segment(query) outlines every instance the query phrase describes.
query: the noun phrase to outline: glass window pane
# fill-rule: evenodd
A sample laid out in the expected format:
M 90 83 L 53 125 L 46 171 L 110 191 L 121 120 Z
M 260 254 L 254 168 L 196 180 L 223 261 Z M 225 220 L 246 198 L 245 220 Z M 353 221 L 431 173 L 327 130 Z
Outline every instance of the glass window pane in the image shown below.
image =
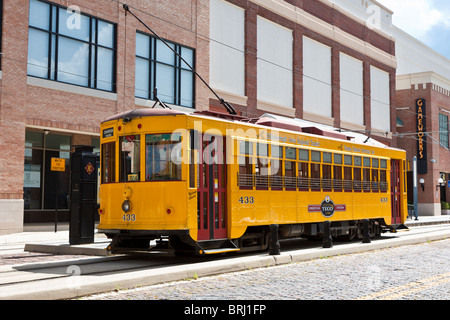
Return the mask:
M 287 159 L 296 159 L 296 150 L 297 149 L 293 148 L 286 147 L 285 150 L 286 155 L 285 155 Z
M 332 163 L 332 153 L 324 152 L 323 153 L 323 162 L 326 163 Z
M 181 134 L 153 134 L 151 135 L 146 135 L 146 181 L 163 180 L 181 180 Z
M 113 24 L 98 20 L 98 44 L 104 46 L 111 48 L 113 48 L 114 44 L 114 28 Z
M 63 181 L 67 182 L 70 178 L 70 159 L 66 158 L 65 163 L 65 171 L 57 172 L 59 171 L 51 171 L 51 158 L 60 158 L 61 156 L 60 151 L 52 151 L 47 149 L 45 152 L 45 175 L 43 192 L 44 194 L 44 209 L 54 209 L 56 206 L 56 200 L 58 203 L 58 209 L 68 209 L 69 183 L 62 183 Z M 56 195 L 56 190 L 58 192 Z M 58 186 L 58 189 L 55 187 Z
M 102 150 L 101 155 L 102 159 L 101 164 L 101 177 L 102 183 L 108 183 L 115 182 L 115 142 L 110 142 L 112 143 L 108 143 L 102 144 Z
M 135 78 L 135 93 L 136 97 L 144 98 L 145 99 L 149 99 L 149 77 L 150 79 L 149 70 L 149 64 L 150 62 L 148 60 L 136 57 Z
M 387 160 L 383 159 L 381 159 L 380 162 L 380 167 L 383 168 L 387 168 Z
M 30 75 L 44 78 L 48 78 L 48 62 L 49 40 L 49 34 L 45 32 L 39 31 L 31 28 L 29 29 L 28 52 L 28 64 L 27 69 L 28 75 Z
M 363 159 L 363 163 L 364 167 L 370 167 L 370 162 L 371 164 L 370 158 L 364 157 Z
M 361 157 L 357 156 L 355 156 L 354 159 L 354 165 L 357 166 L 361 166 L 362 162 L 361 164 Z
M 25 147 L 33 147 L 42 148 L 43 146 L 43 133 L 30 131 L 27 130 L 25 139 L 26 139 L 25 143 Z
M 271 156 L 275 158 L 282 158 L 283 156 L 283 148 L 282 146 L 272 145 L 271 146 Z
M 71 138 L 72 137 L 68 136 L 57 135 L 49 133 L 46 137 L 46 148 L 60 150 L 70 150 L 70 142 Z
M 344 157 L 344 161 L 345 165 L 352 165 L 352 156 L 350 155 L 345 155 Z
M 69 39 L 63 37 L 59 37 L 58 58 L 58 80 L 61 81 L 79 85 L 88 86 L 89 55 L 89 45 L 81 42 Z
M 175 57 L 175 53 L 167 46 L 162 41 L 158 40 L 156 42 L 157 45 L 156 50 L 156 60 L 159 62 L 165 63 L 170 65 L 174 65 L 175 63 L 174 59 Z M 173 49 L 174 49 L 175 45 L 171 43 L 167 44 Z
M 59 34 L 67 35 L 68 36 L 85 41 L 89 41 L 90 31 L 90 18 L 79 13 L 69 8 L 65 9 L 60 7 L 59 12 Z
M 120 137 L 119 141 L 120 169 L 120 182 L 131 182 L 140 181 L 140 135 L 131 135 L 124 137 Z
M 32 26 L 47 30 L 49 30 L 50 16 L 50 5 L 36 0 L 30 0 L 29 21 L 29 25 Z
M 240 144 L 240 154 L 251 155 L 253 154 L 253 143 L 248 141 L 241 141 Z
M 41 209 L 41 204 L 42 196 L 41 192 L 42 172 L 42 150 L 35 150 L 26 148 L 25 151 L 24 176 L 24 209 Z
M 194 98 L 193 93 L 193 84 L 194 82 L 193 73 L 189 71 L 182 70 L 181 72 L 180 91 L 180 105 L 189 107 L 193 107 Z
M 299 152 L 299 160 L 308 161 L 309 161 L 309 151 L 307 150 L 300 149 Z
M 140 33 L 136 33 L 136 55 L 142 57 L 150 59 L 150 37 L 146 35 Z
M 378 159 L 373 158 L 372 161 L 372 167 L 377 168 L 379 167 L 379 163 Z
M 321 152 L 319 151 L 311 151 L 311 161 L 318 162 L 322 161 L 321 160 Z
M 260 156 L 268 156 L 268 145 L 263 143 L 257 143 L 257 155 Z
M 156 70 L 157 77 L 156 78 L 157 95 L 159 99 L 165 102 L 174 104 L 174 96 L 175 76 L 173 67 L 157 63 Z
M 194 62 L 194 58 L 193 51 L 192 49 L 184 48 L 186 47 L 181 47 L 181 57 L 192 67 L 194 67 L 193 62 Z M 192 70 L 184 63 L 181 59 L 181 68 Z
M 340 154 L 334 154 L 334 163 L 337 164 L 342 164 L 342 155 Z
M 97 88 L 102 90 L 113 91 L 113 63 L 114 57 L 113 50 L 98 47 L 97 70 Z

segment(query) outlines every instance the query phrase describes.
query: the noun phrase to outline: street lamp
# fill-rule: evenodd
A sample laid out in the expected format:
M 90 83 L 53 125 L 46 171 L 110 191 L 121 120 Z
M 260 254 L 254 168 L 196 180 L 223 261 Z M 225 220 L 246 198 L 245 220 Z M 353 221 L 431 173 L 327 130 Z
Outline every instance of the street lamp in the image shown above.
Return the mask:
M 424 185 L 425 181 L 422 177 L 421 179 L 420 177 L 419 182 L 421 185 L 422 191 L 424 191 Z

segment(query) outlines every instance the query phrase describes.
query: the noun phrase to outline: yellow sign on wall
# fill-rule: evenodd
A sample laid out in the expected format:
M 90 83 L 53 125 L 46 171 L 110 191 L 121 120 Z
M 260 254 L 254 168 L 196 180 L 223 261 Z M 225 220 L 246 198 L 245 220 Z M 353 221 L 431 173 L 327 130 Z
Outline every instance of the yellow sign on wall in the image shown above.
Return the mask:
M 51 171 L 65 171 L 65 159 L 63 158 L 53 158 L 52 156 L 51 161 Z

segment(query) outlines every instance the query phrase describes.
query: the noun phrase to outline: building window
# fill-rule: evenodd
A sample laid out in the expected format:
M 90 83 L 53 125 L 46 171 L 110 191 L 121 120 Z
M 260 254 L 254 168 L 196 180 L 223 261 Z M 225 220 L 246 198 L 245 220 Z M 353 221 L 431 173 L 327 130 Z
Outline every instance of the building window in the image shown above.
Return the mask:
M 290 108 L 294 107 L 293 106 L 293 35 L 291 30 L 258 16 L 257 21 L 257 94 L 258 100 Z
M 372 129 L 376 131 L 387 132 L 391 132 L 390 111 L 390 86 L 389 73 L 375 67 L 371 66 L 370 69 L 371 105 L 371 123 Z
M 69 199 L 70 161 L 71 136 L 53 134 L 26 130 L 25 151 L 24 174 L 24 208 L 28 210 L 54 209 L 58 200 L 58 209 L 68 209 Z M 65 171 L 61 172 L 51 170 L 51 158 L 65 158 Z
M 28 75 L 73 84 L 90 88 L 115 92 L 115 87 L 116 28 L 114 24 L 76 12 L 69 8 L 65 8 L 52 4 L 36 0 L 30 0 L 29 21 L 28 64 Z
M 332 77 L 331 72 L 331 47 L 327 46 L 307 37 L 303 37 L 303 89 L 304 111 L 309 113 L 318 114 L 327 117 L 332 117 L 332 89 L 331 81 Z
M 190 66 L 194 67 L 194 50 L 175 43 L 166 41 L 175 52 L 170 49 L 160 40 L 154 37 L 138 32 L 136 35 L 136 49 L 135 96 L 139 98 L 154 100 L 155 88 L 157 89 L 157 98 L 166 103 L 194 108 L 194 75 L 191 69 L 174 53 L 177 52 Z
M 245 10 L 223 0 L 210 0 L 210 82 L 212 87 L 241 96 L 245 96 Z
M 363 99 L 364 95 L 363 90 L 363 62 L 343 53 L 340 53 L 340 113 L 341 121 L 362 125 L 364 125 L 364 104 Z
M 449 148 L 449 123 L 448 116 L 441 114 L 439 114 L 439 137 L 440 145 L 445 148 Z

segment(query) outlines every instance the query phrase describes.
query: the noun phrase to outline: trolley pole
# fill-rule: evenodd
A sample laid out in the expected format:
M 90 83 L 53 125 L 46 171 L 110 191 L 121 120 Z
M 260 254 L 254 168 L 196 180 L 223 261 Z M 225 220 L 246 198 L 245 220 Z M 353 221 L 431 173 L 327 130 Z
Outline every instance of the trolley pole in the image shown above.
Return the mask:
M 413 196 L 414 208 L 414 212 L 415 220 L 418 220 L 418 198 L 417 179 L 417 156 L 414 156 L 413 159 Z

